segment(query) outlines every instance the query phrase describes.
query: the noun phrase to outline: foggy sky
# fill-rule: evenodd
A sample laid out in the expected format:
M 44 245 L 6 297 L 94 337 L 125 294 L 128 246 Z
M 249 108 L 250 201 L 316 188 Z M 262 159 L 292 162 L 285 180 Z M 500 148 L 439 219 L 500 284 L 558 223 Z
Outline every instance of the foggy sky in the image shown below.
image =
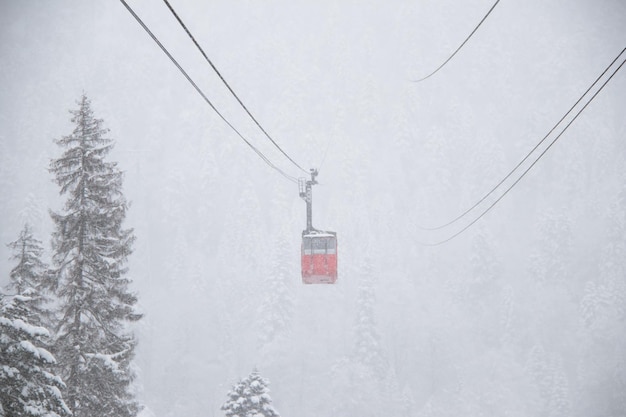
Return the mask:
M 621 70 L 531 172 L 495 208 L 468 231 L 447 244 L 428 249 L 421 244 L 446 239 L 459 228 L 428 232 L 419 228 L 443 224 L 465 210 L 501 179 L 544 135 L 626 45 L 626 2 L 615 0 L 502 1 L 469 42 L 441 71 L 422 83 L 411 82 L 433 71 L 465 38 L 493 3 L 483 0 L 398 2 L 172 1 L 181 18 L 246 105 L 286 152 L 303 166 L 320 168 L 319 185 L 314 190 L 314 224 L 339 233 L 340 277 L 336 287 L 303 287 L 299 275 L 299 232 L 305 226 L 304 207 L 296 187 L 268 167 L 216 116 L 119 2 L 47 1 L 3 1 L 0 7 L 0 283 L 6 283 L 12 266 L 6 244 L 16 239 L 26 220 L 48 249 L 52 226 L 47 210 L 60 210 L 64 201 L 46 168 L 62 151 L 52 141 L 72 132 L 69 111 L 84 92 L 117 143 L 111 157 L 125 173 L 124 191 L 131 204 L 126 226 L 135 228 L 138 240 L 128 266 L 145 316 L 137 329 L 139 398 L 157 415 L 217 415 L 229 385 L 258 365 L 270 380 L 275 406 L 284 415 L 319 415 L 323 403 L 341 415 L 330 384 L 341 381 L 342 357 L 349 357 L 364 275 L 374 290 L 380 345 L 400 387 L 412 395 L 410 415 L 428 415 L 426 404 L 439 406 L 453 385 L 455 364 L 433 370 L 418 358 L 429 344 L 457 340 L 458 353 L 434 350 L 434 363 L 462 364 L 460 351 L 474 358 L 482 341 L 463 320 L 466 303 L 477 308 L 475 320 L 488 328 L 490 317 L 475 306 L 502 302 L 510 290 L 513 304 L 539 324 L 513 344 L 523 357 L 538 340 L 562 358 L 567 379 L 575 381 L 574 351 L 548 335 L 554 329 L 576 325 L 575 308 L 602 259 L 600 252 L 609 242 L 610 207 L 623 210 L 625 202 L 614 202 L 624 187 L 626 72 Z M 258 148 L 290 175 L 302 176 L 256 129 L 161 2 L 136 1 L 129 3 L 221 111 Z M 253 294 L 279 263 L 294 275 L 290 290 L 295 306 L 284 348 L 304 349 L 280 363 L 281 348 L 272 345 L 273 355 L 253 347 L 261 297 Z M 533 273 L 533 254 L 541 253 L 542 226 L 561 216 L 569 226 L 567 232 L 554 231 L 557 248 L 567 234 L 566 275 L 582 274 L 538 301 L 524 279 Z M 461 276 L 476 256 L 476 242 L 484 237 L 505 290 L 479 302 L 453 301 L 464 297 Z M 269 257 L 277 235 L 290 242 L 286 256 Z M 509 353 L 495 349 L 496 363 Z M 504 401 L 512 405 L 519 399 L 514 393 Z M 478 380 L 488 374 L 478 370 L 474 374 Z

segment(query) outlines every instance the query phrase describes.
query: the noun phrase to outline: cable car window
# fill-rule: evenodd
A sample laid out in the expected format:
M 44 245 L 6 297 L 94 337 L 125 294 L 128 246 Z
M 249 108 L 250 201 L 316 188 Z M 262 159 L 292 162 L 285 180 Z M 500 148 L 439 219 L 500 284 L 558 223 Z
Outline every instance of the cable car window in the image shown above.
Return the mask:
M 314 250 L 316 250 L 325 249 L 326 247 L 326 240 L 327 239 L 323 238 L 316 237 L 312 239 L 312 245 Z
M 326 243 L 324 238 L 316 237 L 315 236 L 312 240 L 312 244 L 313 254 L 324 254 L 326 251 Z
M 332 236 L 313 236 L 309 237 L 303 237 L 302 244 L 303 255 L 310 255 L 314 254 L 318 255 L 323 254 L 336 254 L 336 250 L 337 246 L 336 238 Z

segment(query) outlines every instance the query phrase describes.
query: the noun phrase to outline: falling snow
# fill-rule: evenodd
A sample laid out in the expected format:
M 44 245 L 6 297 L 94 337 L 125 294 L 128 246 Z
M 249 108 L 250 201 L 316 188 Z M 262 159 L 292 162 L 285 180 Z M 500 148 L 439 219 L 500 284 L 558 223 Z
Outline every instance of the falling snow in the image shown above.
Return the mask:
M 61 0 L 53 3 L 4 2 L 0 8 L 0 275 L 3 289 L 15 264 L 8 246 L 28 222 L 44 244 L 44 258 L 50 261 L 51 212 L 61 213 L 65 202 L 46 167 L 60 154 L 54 140 L 72 131 L 67 112 L 85 92 L 91 99 L 96 116 L 103 119 L 116 146 L 108 157 L 124 174 L 123 194 L 131 203 L 124 224 L 137 237 L 126 273 L 144 319 L 126 329 L 136 335 L 133 393 L 144 406 L 140 417 L 219 416 L 233 386 L 255 369 L 271 382 L 271 393 L 250 396 L 250 402 L 269 403 L 283 416 L 555 416 L 626 415 L 626 334 L 624 327 L 626 292 L 626 70 L 622 68 L 536 164 L 485 216 L 449 242 L 431 247 L 459 232 L 502 195 L 584 106 L 590 94 L 504 184 L 460 220 L 439 229 L 475 204 L 524 158 L 626 46 L 626 3 L 615 0 L 501 2 L 457 55 L 433 76 L 418 84 L 454 51 L 491 7 L 493 1 L 319 2 L 245 2 L 172 0 L 172 4 L 229 84 L 276 142 L 306 170 L 319 167 L 318 185 L 313 186 L 313 225 L 319 229 L 337 231 L 339 279 L 335 285 L 302 285 L 300 249 L 306 209 L 296 185 L 273 170 L 214 113 L 120 3 Z M 224 116 L 261 152 L 292 177 L 304 176 L 253 124 L 162 3 L 129 2 Z M 47 329 L 0 316 L 0 326 L 14 326 L 34 337 L 47 337 Z M 115 371 L 114 353 L 85 352 L 85 358 Z M 21 348 L 50 362 L 48 350 L 23 342 Z M 115 257 L 103 252 L 101 260 L 114 269 Z

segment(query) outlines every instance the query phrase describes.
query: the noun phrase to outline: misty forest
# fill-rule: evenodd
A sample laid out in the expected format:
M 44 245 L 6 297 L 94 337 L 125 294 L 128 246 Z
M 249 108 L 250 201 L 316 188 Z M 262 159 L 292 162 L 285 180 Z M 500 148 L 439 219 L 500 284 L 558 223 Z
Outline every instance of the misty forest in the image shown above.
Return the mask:
M 197 417 L 442 416 L 626 417 L 626 68 L 626 3 L 619 0 L 438 1 L 204 2 L 191 0 L 83 2 L 77 0 L 1 1 L 0 11 L 0 417 Z M 336 261 L 336 283 L 307 283 L 304 273 L 323 264 L 328 278 L 331 254 Z M 311 188 L 312 229 L 307 228 L 306 180 Z M 314 239 L 333 239 L 337 240 L 319 252 Z

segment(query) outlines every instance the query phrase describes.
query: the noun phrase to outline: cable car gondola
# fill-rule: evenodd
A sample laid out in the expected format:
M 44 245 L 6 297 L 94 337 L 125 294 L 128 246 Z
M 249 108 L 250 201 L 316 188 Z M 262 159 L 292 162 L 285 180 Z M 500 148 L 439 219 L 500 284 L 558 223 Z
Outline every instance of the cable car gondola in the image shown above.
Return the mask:
M 303 231 L 302 238 L 302 252 L 301 263 L 303 284 L 335 284 L 337 277 L 337 244 L 336 233 L 332 232 L 310 231 Z
M 302 280 L 304 284 L 334 284 L 337 279 L 337 237 L 335 232 L 318 230 L 312 227 L 312 185 L 317 184 L 315 178 L 318 174 L 317 170 L 311 169 L 311 180 L 306 180 L 302 177 L 299 182 L 300 194 L 307 204 L 307 228 L 302 232 L 301 261 Z

